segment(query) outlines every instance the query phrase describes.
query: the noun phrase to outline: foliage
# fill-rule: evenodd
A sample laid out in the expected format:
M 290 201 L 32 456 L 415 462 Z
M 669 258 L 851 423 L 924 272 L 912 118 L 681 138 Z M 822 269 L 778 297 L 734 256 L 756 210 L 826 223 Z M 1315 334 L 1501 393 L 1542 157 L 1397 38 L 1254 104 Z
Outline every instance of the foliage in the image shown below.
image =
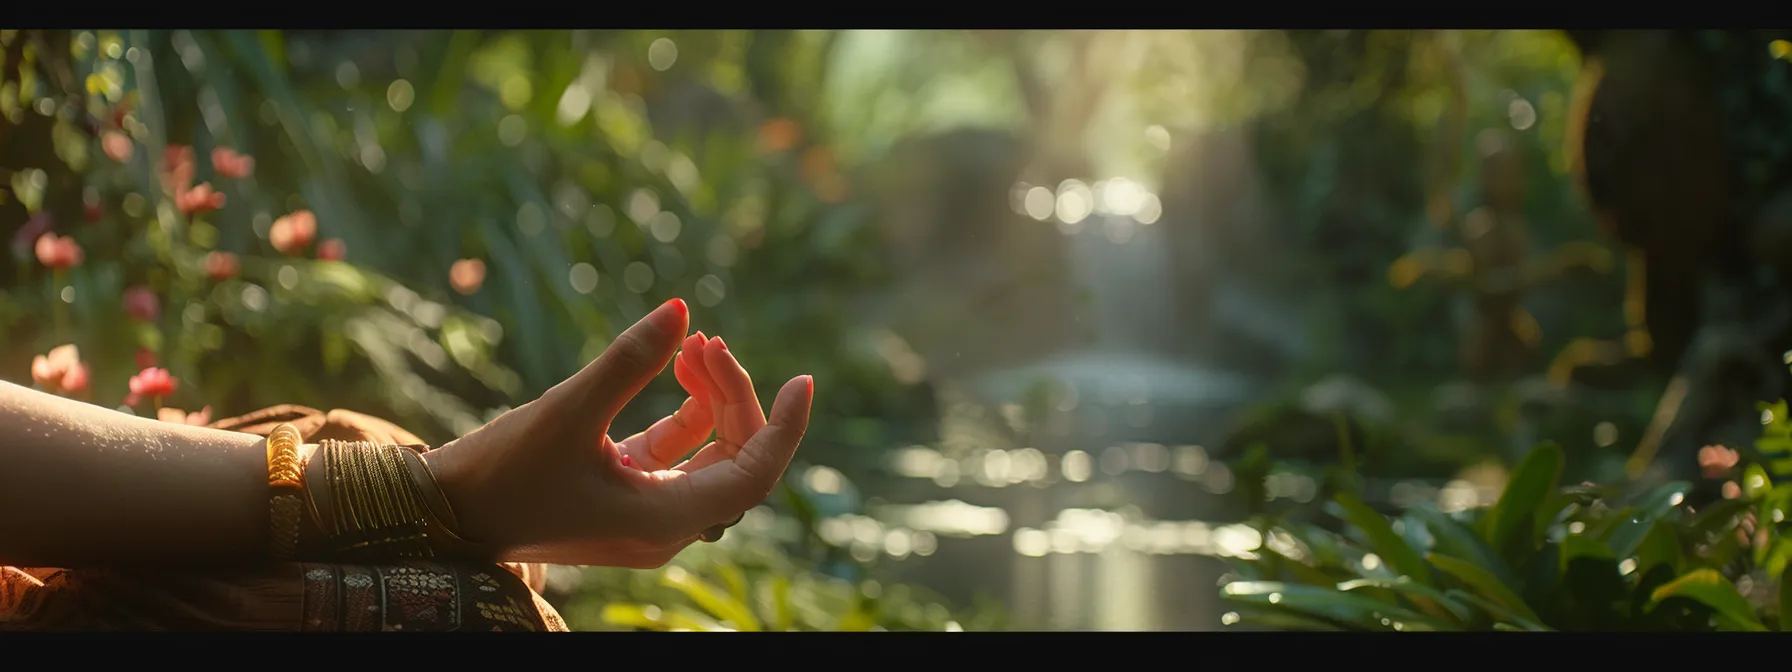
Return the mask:
M 10 261 L 19 278 L 0 293 L 0 317 L 13 348 L 77 343 L 94 367 L 99 402 L 114 405 L 142 347 L 185 382 L 174 404 L 217 404 L 225 415 L 276 402 L 349 407 L 384 415 L 436 441 L 466 431 L 497 411 L 537 394 L 596 354 L 616 330 L 664 299 L 680 296 L 699 304 L 694 326 L 725 337 L 768 381 L 811 372 L 826 386 L 816 445 L 872 445 L 924 408 L 889 372 L 848 319 L 855 293 L 881 283 L 880 261 L 849 195 L 852 181 L 805 118 L 825 66 L 826 35 L 794 32 L 170 31 L 6 31 L 5 42 L 24 78 L 3 96 L 12 120 L 13 211 L 90 249 L 86 263 L 68 270 L 69 302 L 23 240 Z M 192 146 L 198 175 L 227 198 L 220 210 L 189 214 L 176 206 L 183 189 L 159 178 L 166 148 Z M 315 214 L 317 237 L 345 250 L 341 264 L 273 250 L 272 223 L 301 209 Z M 149 288 L 169 310 L 140 325 L 122 318 L 121 292 L 136 284 Z M 203 159 L 220 146 L 255 158 L 253 175 L 228 179 Z M 653 388 L 625 423 L 644 422 L 674 404 L 669 383 Z M 242 255 L 241 275 L 220 281 L 207 276 L 204 260 L 213 251 Z M 461 292 L 449 286 L 450 267 L 463 258 L 480 261 L 490 273 Z M 107 141 L 133 149 L 123 162 L 108 160 Z M 53 140 L 53 151 L 28 152 L 34 133 Z
M 1329 509 L 1345 523 L 1342 533 L 1309 524 L 1262 520 L 1265 542 L 1254 560 L 1235 562 L 1236 573 L 1221 592 L 1238 610 L 1229 622 L 1299 630 L 1760 630 L 1792 627 L 1783 617 L 1785 576 L 1792 545 L 1770 521 L 1782 520 L 1792 496 L 1792 486 L 1773 486 L 1758 466 L 1747 467 L 1739 496 L 1695 510 L 1687 501 L 1688 483 L 1670 483 L 1634 493 L 1590 485 L 1561 487 L 1562 450 L 1545 444 L 1532 451 L 1515 470 L 1498 502 L 1491 507 L 1449 514 L 1430 507 L 1409 508 L 1390 519 L 1349 493 L 1338 494 Z
M 915 631 L 990 630 L 1000 627 L 999 612 L 984 609 L 957 614 L 936 597 L 917 587 L 866 580 L 855 582 L 815 571 L 792 559 L 771 536 L 749 529 L 720 543 L 691 549 L 661 570 L 642 572 L 608 568 L 583 568 L 576 580 L 581 587 L 559 607 L 574 629 L 619 629 L 723 631 Z

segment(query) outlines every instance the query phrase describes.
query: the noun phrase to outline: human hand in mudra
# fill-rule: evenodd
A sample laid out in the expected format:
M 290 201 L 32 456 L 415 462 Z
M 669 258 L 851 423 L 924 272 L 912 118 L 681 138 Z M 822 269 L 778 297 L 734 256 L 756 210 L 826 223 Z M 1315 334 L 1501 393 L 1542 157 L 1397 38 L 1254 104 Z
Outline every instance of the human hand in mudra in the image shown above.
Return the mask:
M 469 540 L 496 548 L 503 561 L 651 568 L 661 566 L 711 527 L 731 523 L 768 496 L 790 463 L 806 428 L 813 394 L 812 378 L 801 375 L 781 387 L 768 419 L 762 414 L 749 377 L 720 340 L 687 334 L 689 319 L 685 303 L 674 299 L 623 332 L 594 362 L 539 397 L 425 456 L 460 520 L 460 533 Z M 619 411 L 675 358 L 675 374 L 690 396 L 677 412 L 619 443 L 608 436 L 609 426 Z M 715 428 L 716 441 L 701 445 Z

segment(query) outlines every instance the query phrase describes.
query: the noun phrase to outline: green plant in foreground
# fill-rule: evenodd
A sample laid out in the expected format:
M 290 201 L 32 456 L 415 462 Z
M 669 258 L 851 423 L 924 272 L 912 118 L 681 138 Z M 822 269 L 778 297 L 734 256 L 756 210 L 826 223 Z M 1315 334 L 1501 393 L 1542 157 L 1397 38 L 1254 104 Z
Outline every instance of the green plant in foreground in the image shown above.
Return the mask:
M 1691 484 L 1676 481 L 1630 496 L 1594 485 L 1560 486 L 1564 457 L 1559 446 L 1544 443 L 1518 465 L 1496 505 L 1449 515 L 1429 507 L 1407 509 L 1391 519 L 1346 492 L 1328 506 L 1344 523 L 1342 534 L 1309 524 L 1276 519 L 1261 522 L 1264 542 L 1253 559 L 1232 561 L 1237 575 L 1221 591 L 1236 611 L 1226 622 L 1289 630 L 1411 631 L 1526 630 L 1608 631 L 1635 630 L 1739 631 L 1792 630 L 1792 619 L 1781 617 L 1792 598 L 1792 582 L 1784 581 L 1792 544 L 1774 530 L 1792 499 L 1792 486 L 1773 486 L 1763 468 L 1750 464 L 1742 477 L 1740 496 L 1694 511 L 1685 500 Z
M 575 630 L 793 631 L 941 631 L 994 628 L 988 613 L 956 613 L 923 590 L 909 585 L 848 581 L 799 566 L 768 539 L 746 533 L 722 544 L 690 548 L 669 566 L 651 572 L 609 568 L 583 568 L 579 586 L 560 609 Z

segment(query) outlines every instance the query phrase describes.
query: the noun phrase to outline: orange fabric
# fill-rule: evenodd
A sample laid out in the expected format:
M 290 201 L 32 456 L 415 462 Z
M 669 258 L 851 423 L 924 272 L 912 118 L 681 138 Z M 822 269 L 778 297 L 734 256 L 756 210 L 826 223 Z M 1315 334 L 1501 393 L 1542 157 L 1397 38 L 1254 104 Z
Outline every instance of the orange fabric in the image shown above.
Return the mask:
M 288 562 L 226 570 L 188 571 L 0 567 L 0 630 L 241 630 L 290 631 L 567 631 L 564 620 L 540 595 L 546 576 L 542 565 L 412 562 L 371 565 Z M 213 423 L 211 427 L 266 436 L 278 424 L 292 422 L 309 442 L 332 439 L 411 445 L 424 443 L 414 435 L 385 420 L 341 409 L 324 413 L 303 406 L 284 405 Z

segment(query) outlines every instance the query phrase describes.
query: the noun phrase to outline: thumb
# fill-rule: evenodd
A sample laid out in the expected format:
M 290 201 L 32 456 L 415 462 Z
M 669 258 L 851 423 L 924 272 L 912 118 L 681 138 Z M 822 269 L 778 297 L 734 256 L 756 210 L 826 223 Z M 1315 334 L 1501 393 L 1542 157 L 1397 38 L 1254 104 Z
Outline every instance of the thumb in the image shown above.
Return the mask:
M 682 300 L 673 298 L 618 335 L 599 357 L 543 395 L 551 407 L 585 415 L 606 424 L 667 365 L 685 336 L 689 324 L 688 308 Z

